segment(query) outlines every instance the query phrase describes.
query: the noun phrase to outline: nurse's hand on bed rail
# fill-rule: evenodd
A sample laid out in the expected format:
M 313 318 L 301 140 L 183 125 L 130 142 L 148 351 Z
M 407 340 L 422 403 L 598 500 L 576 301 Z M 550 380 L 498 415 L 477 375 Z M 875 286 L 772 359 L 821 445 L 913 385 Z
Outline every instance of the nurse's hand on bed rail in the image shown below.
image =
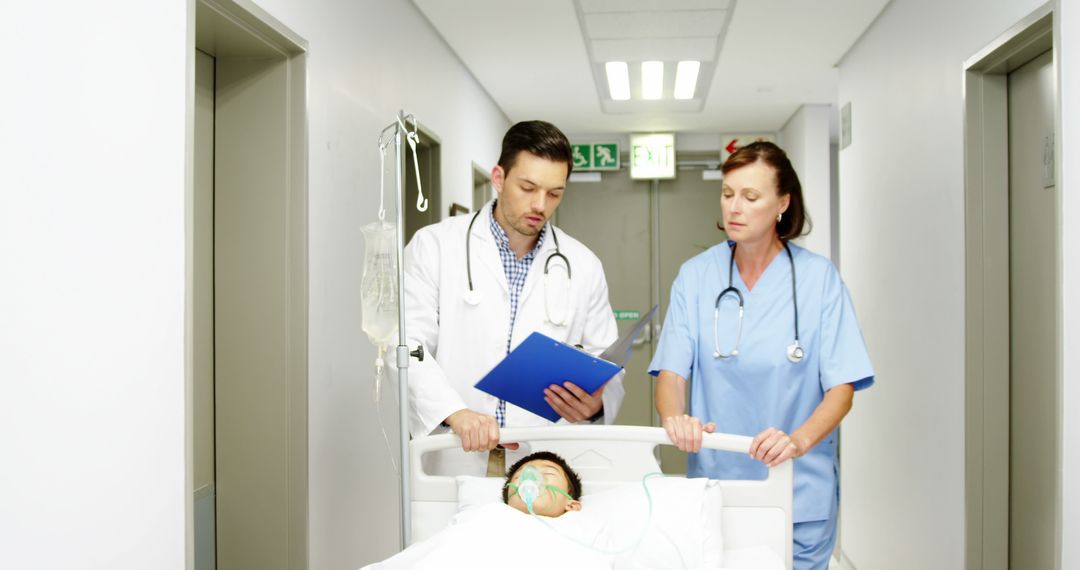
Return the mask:
M 762 461 L 770 468 L 779 465 L 785 461 L 799 457 L 804 453 L 803 449 L 793 436 L 771 426 L 754 437 L 749 450 L 749 457 Z
M 684 414 L 677 416 L 671 416 L 664 419 L 663 426 L 669 438 L 678 449 L 687 452 L 700 452 L 702 445 L 702 433 L 712 433 L 716 428 L 715 423 L 711 422 L 703 425 L 698 418 Z

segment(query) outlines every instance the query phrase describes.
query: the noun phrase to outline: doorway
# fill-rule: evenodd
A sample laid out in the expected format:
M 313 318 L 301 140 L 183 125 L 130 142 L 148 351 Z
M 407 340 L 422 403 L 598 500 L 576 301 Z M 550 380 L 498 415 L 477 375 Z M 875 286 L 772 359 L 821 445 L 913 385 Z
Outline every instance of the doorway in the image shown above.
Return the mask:
M 473 178 L 472 209 L 473 213 L 479 211 L 483 205 L 493 198 L 493 190 L 489 173 L 474 162 L 472 166 Z
M 1060 539 L 1059 422 L 1060 415 L 1061 299 L 1059 267 L 1060 203 L 1054 156 L 1057 97 L 1053 69 L 1053 15 L 1049 5 L 1032 14 L 968 62 L 966 74 L 965 192 L 966 206 L 966 385 L 967 559 L 969 568 L 1054 568 Z
M 628 167 L 602 173 L 599 182 L 571 182 L 556 215 L 556 225 L 589 246 L 602 261 L 609 289 L 609 298 L 617 316 L 638 313 L 643 315 L 656 303 L 660 308 L 652 326 L 646 330 L 626 367 L 624 382 L 626 395 L 616 422 L 622 425 L 659 425 L 654 406 L 653 381 L 647 372 L 666 310 L 671 286 L 683 262 L 726 238 L 718 228 L 721 180 L 705 180 L 702 174 L 705 165 L 717 163 L 717 153 L 698 153 L 682 152 L 679 157 L 680 166 L 675 179 L 658 181 L 631 179 Z M 686 473 L 687 455 L 671 446 L 660 446 L 660 462 L 665 473 Z M 636 322 L 632 316 L 616 322 L 622 335 Z M 629 165 L 629 157 L 625 152 L 620 164 Z
M 193 567 L 199 570 L 222 568 L 307 568 L 307 162 L 304 42 L 263 11 L 224 0 L 196 1 L 194 42 L 191 49 L 194 70 L 192 128 L 192 186 L 189 201 L 189 367 L 192 384 L 191 425 L 193 506 Z

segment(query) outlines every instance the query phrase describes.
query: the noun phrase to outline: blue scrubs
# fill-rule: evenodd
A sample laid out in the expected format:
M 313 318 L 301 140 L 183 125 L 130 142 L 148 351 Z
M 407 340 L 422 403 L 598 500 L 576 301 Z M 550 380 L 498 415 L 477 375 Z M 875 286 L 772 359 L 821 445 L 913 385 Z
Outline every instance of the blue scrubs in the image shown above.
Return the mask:
M 725 359 L 713 357 L 717 342 L 721 352 L 728 353 L 735 347 L 738 325 L 738 310 L 735 295 L 729 294 L 722 300 L 714 337 L 714 308 L 717 295 L 727 287 L 732 242 L 723 242 L 684 263 L 672 287 L 669 306 L 659 344 L 650 366 L 650 375 L 665 369 L 691 381 L 690 414 L 706 422 L 715 422 L 719 432 L 754 436 L 770 426 L 791 433 L 808 419 L 830 388 L 850 382 L 857 391 L 874 384 L 873 372 L 849 294 L 834 266 L 828 259 L 789 243 L 796 271 L 800 342 L 806 353 L 802 361 L 794 364 L 787 359 L 787 347 L 794 341 L 794 315 L 791 268 L 786 251 L 779 252 L 756 282 L 753 291 L 748 291 L 735 264 L 732 283 L 744 296 L 744 318 L 738 356 Z M 800 562 L 800 550 L 821 551 L 826 544 L 800 544 L 800 523 L 824 520 L 829 544 L 835 535 L 837 488 L 836 431 L 794 463 L 795 568 L 817 568 L 816 555 Z M 721 479 L 763 479 L 768 475 L 766 465 L 743 454 L 704 450 L 689 457 L 688 476 Z

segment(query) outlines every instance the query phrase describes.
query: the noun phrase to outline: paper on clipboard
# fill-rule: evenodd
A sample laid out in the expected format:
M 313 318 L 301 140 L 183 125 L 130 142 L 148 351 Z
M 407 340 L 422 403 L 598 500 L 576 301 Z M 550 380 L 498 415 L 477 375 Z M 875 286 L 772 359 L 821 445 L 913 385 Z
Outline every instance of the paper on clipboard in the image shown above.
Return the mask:
M 622 369 L 632 352 L 633 343 L 658 309 L 654 306 L 652 310 L 599 357 L 536 332 L 528 337 L 476 384 L 476 388 L 554 422 L 561 417 L 544 399 L 544 390 L 551 385 L 570 381 L 590 393 L 594 393 L 608 380 Z

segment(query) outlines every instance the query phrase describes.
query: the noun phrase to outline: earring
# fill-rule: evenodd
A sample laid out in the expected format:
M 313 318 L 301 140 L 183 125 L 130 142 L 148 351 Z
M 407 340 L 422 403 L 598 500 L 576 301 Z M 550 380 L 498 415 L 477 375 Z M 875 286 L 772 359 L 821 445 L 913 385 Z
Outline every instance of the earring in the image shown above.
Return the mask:
M 779 213 L 777 217 L 777 222 L 779 223 L 782 219 L 782 213 Z

